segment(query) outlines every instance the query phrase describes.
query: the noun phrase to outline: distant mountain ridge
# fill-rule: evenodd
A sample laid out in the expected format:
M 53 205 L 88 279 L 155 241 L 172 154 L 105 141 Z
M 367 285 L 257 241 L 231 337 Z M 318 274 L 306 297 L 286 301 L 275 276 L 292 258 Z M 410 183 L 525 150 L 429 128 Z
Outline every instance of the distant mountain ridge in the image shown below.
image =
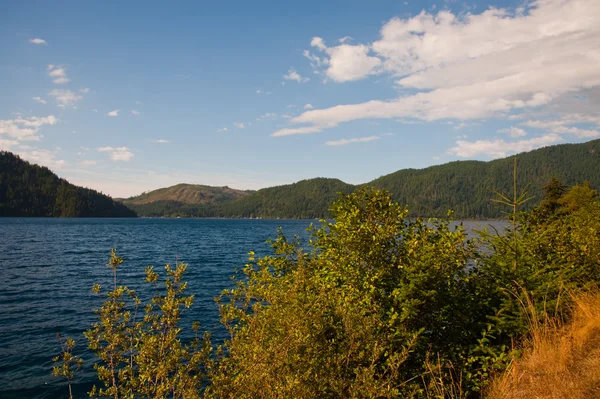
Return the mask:
M 121 203 L 115 201 L 108 196 L 93 190 L 73 185 L 64 179 L 60 178 L 47 168 L 32 164 L 9 152 L 0 151 L 0 216 L 6 216 L 63 217 L 136 217 L 136 213 Z
M 291 184 L 266 188 L 252 192 L 216 187 L 210 187 L 213 196 L 211 201 L 194 202 L 191 196 L 184 196 L 187 202 L 164 193 L 177 191 L 182 185 L 157 190 L 123 201 L 141 216 L 302 218 L 330 217 L 328 209 L 339 193 L 348 193 L 359 187 L 367 185 L 390 191 L 395 201 L 407 205 L 412 216 L 434 217 L 446 215 L 449 209 L 453 209 L 455 218 L 493 218 L 502 216 L 503 209 L 491 201 L 496 190 L 510 192 L 512 185 L 513 156 L 488 162 L 476 161 L 457 161 L 421 169 L 404 169 L 378 178 L 362 185 L 350 185 L 338 179 L 320 178 L 304 180 Z M 593 187 L 600 188 L 600 139 L 585 143 L 555 145 L 516 155 L 518 162 L 518 184 L 520 188 L 528 187 L 528 192 L 535 198 L 527 206 L 534 206 L 542 197 L 542 187 L 554 176 L 568 185 L 589 181 Z M 230 190 L 231 197 L 217 193 L 221 190 Z M 209 186 L 198 186 L 207 191 Z
M 476 219 L 501 217 L 504 210 L 491 201 L 497 190 L 511 193 L 514 156 L 487 162 L 477 161 L 457 161 L 420 169 L 403 169 L 360 185 L 348 184 L 338 179 L 316 178 L 254 191 L 189 184 L 181 184 L 144 193 L 138 196 L 116 201 L 96 191 L 74 186 L 53 174 L 49 169 L 31 164 L 8 152 L 0 152 L 0 216 L 136 216 L 165 217 L 295 218 L 321 218 L 330 216 L 328 209 L 341 193 L 347 194 L 362 186 L 372 186 L 389 191 L 396 201 L 407 206 L 412 216 L 433 217 L 446 215 L 449 210 L 453 210 L 455 219 Z M 516 155 L 518 163 L 518 188 L 528 187 L 528 191 L 534 198 L 524 209 L 536 205 L 543 196 L 542 188 L 553 176 L 569 186 L 588 180 L 593 188 L 600 188 L 600 139 L 585 143 L 555 145 Z

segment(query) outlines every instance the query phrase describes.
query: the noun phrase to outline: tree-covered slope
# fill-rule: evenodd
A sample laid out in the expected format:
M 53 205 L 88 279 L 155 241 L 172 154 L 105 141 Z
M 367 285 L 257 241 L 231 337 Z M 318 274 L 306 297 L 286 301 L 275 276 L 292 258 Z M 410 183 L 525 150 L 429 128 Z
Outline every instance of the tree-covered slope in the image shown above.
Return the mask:
M 47 168 L 32 164 L 9 152 L 0 151 L 0 216 L 27 216 L 50 217 L 136 217 L 135 212 L 110 197 L 93 190 L 76 186 L 57 176 Z
M 513 156 L 488 162 L 470 161 L 458 161 L 418 170 L 412 169 L 401 170 L 379 178 L 366 184 L 390 191 L 395 201 L 408 205 L 412 215 L 427 216 L 442 216 L 450 209 L 454 210 L 456 218 L 501 217 L 501 210 L 491 200 L 494 196 L 494 191 L 499 190 L 508 192 L 512 190 Z M 600 139 L 589 142 L 580 144 L 567 144 L 548 147 L 517 155 L 518 169 L 518 187 L 523 188 L 529 185 L 528 192 L 535 198 L 527 205 L 530 207 L 538 203 L 542 195 L 542 188 L 553 176 L 569 186 L 588 180 L 593 187 L 600 187 Z
M 315 179 L 304 180 L 291 184 L 262 189 L 251 195 L 222 205 L 220 212 L 220 216 L 241 217 L 299 218 L 315 218 L 328 216 L 328 210 L 332 203 L 339 197 L 338 193 L 349 193 L 353 191 L 355 186 L 345 183 L 338 179 L 314 178 Z

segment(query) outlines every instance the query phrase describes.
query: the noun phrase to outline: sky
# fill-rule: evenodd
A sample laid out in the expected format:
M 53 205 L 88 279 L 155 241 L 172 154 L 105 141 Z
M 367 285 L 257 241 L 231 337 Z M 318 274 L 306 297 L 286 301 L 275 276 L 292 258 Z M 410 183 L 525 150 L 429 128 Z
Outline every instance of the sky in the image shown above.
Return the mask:
M 474 1 L 279 1 L 101 1 L 30 1 L 4 2 L 0 18 L 0 150 L 11 151 L 32 162 L 44 165 L 70 181 L 120 198 L 183 182 L 252 190 L 317 177 L 338 178 L 349 183 L 363 183 L 403 168 L 421 168 L 457 160 L 489 160 L 554 144 L 578 143 L 600 138 L 600 0 Z

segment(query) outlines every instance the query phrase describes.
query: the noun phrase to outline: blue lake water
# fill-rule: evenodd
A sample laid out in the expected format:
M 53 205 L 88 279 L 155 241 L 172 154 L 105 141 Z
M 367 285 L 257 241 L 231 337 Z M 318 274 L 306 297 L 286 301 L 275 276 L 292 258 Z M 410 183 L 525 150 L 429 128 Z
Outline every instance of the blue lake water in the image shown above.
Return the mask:
M 84 398 L 94 380 L 93 357 L 86 351 L 87 343 L 82 334 L 96 320 L 93 311 L 102 301 L 89 290 L 97 282 L 108 288 L 112 281 L 112 273 L 106 265 L 111 248 L 117 248 L 124 261 L 118 272 L 119 284 L 127 285 L 143 295 L 149 292 L 143 282 L 145 266 L 154 265 L 159 272 L 166 263 L 174 264 L 178 260 L 189 264 L 185 280 L 189 283 L 188 294 L 195 294 L 195 302 L 183 320 L 186 329 L 193 320 L 201 321 L 202 329 L 212 331 L 215 341 L 224 339 L 224 330 L 219 326 L 218 308 L 213 299 L 224 289 L 230 287 L 235 268 L 244 266 L 248 251 L 253 250 L 260 256 L 271 252 L 266 240 L 275 237 L 279 226 L 288 237 L 296 234 L 303 238 L 309 237 L 306 229 L 312 221 L 300 220 L 163 219 L 78 219 L 0 218 L 0 390 L 0 398 L 63 398 L 68 396 L 66 388 L 58 378 L 50 375 L 52 364 L 51 358 L 61 351 L 55 334 L 69 335 L 77 341 L 76 354 L 84 355 L 85 363 L 76 380 L 73 396 Z M 501 228 L 505 222 L 463 222 L 467 230 L 490 223 Z

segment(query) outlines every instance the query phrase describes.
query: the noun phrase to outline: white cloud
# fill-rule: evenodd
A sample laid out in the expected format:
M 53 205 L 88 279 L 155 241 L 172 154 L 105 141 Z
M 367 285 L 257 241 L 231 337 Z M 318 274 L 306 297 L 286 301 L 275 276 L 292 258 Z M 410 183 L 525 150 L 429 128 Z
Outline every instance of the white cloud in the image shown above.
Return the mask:
M 58 119 L 52 115 L 45 117 L 34 117 L 24 118 L 20 116 L 14 119 L 6 120 L 0 120 L 0 134 L 5 134 L 20 141 L 37 141 L 41 139 L 37 134 L 41 127 L 45 125 L 55 125 L 58 121 Z M 6 141 L 4 145 L 8 145 Z
M 327 141 L 325 144 L 329 146 L 341 146 L 349 144 L 356 143 L 368 142 L 380 139 L 380 136 L 370 136 L 366 137 L 347 139 L 343 139 L 335 141 Z
M 58 84 L 64 84 L 69 82 L 71 80 L 67 77 L 66 73 L 66 69 L 63 67 L 51 64 L 47 65 L 48 75 L 49 76 L 53 79 L 53 83 Z
M 478 14 L 454 14 L 446 10 L 433 13 L 422 11 L 419 15 L 408 18 L 393 18 L 382 26 L 379 39 L 369 44 L 353 46 L 346 44 L 328 48 L 322 38 L 314 37 L 310 45 L 326 56 L 322 63 L 327 77 L 340 82 L 359 79 L 385 72 L 396 78 L 395 86 L 402 91 L 402 95 L 392 100 L 373 100 L 357 104 L 339 105 L 326 109 L 308 111 L 293 119 L 292 123 L 310 125 L 297 128 L 285 128 L 285 134 L 302 134 L 308 129 L 316 131 L 354 120 L 376 118 L 414 118 L 426 121 L 453 119 L 463 121 L 486 118 L 507 118 L 513 113 L 535 109 L 538 114 L 556 113 L 561 110 L 549 106 L 559 104 L 561 99 L 581 91 L 600 86 L 600 2 L 596 0 L 535 0 L 527 3 L 527 9 L 521 12 L 492 8 Z
M 66 163 L 63 159 L 57 159 L 58 154 L 60 150 L 59 148 L 53 150 L 49 150 L 33 148 L 29 148 L 25 151 L 18 151 L 17 154 L 22 158 L 30 162 L 40 165 L 48 167 L 52 169 L 59 169 L 63 167 Z
M 506 128 L 498 130 L 499 133 L 504 133 L 509 135 L 509 136 L 514 138 L 519 137 L 523 137 L 527 135 L 526 131 L 520 128 L 511 126 L 510 128 Z
M 60 108 L 64 108 L 68 106 L 73 106 L 79 101 L 83 98 L 82 96 L 69 90 L 55 89 L 48 93 L 48 95 L 55 98 Z
M 309 81 L 310 79 L 311 78 L 303 77 L 297 72 L 292 68 L 290 68 L 287 74 L 282 77 L 286 80 L 288 80 L 295 81 L 300 83 L 304 83 Z
M 344 43 L 347 41 L 353 40 L 351 36 L 346 36 L 344 37 L 343 37 L 339 39 L 338 38 L 338 42 L 343 44 Z
M 241 122 L 234 122 L 233 125 L 238 128 L 240 129 L 244 129 L 245 128 L 245 124 Z
M 136 110 L 131 110 L 131 114 L 133 114 L 135 116 L 139 116 L 140 114 L 140 112 Z
M 78 91 L 81 93 L 85 93 L 84 94 L 89 92 L 91 90 L 88 88 L 82 88 Z
M 111 117 L 115 117 L 119 115 L 120 110 L 114 110 L 107 113 L 107 115 Z
M 157 143 L 162 144 L 170 143 L 170 141 L 169 140 L 161 139 L 156 139 L 158 140 L 153 140 L 153 143 Z
M 46 105 L 47 101 L 38 96 L 32 98 L 33 100 Z
M 9 140 L 1 138 L 0 139 L 0 151 L 8 151 L 12 149 L 10 148 L 18 144 L 19 142 L 15 140 Z
M 38 45 L 47 45 L 48 43 L 47 44 L 46 40 L 39 38 L 33 38 L 29 40 L 30 43 Z
M 272 136 L 277 137 L 292 135 L 297 134 L 310 134 L 319 132 L 326 128 L 322 126 L 305 126 L 307 127 L 294 128 L 292 129 L 288 128 L 284 128 L 277 131 L 272 134 Z
M 324 52 L 327 48 L 328 47 L 324 44 L 324 40 L 322 38 L 318 37 L 313 37 L 310 44 L 312 46 L 310 47 L 315 47 L 320 50 Z
M 92 166 L 97 164 L 97 161 L 93 160 L 85 160 L 80 162 L 80 164 L 84 166 Z
M 594 129 L 583 129 L 576 127 L 571 127 L 561 126 L 552 129 L 552 132 L 562 134 L 572 134 L 578 137 L 583 138 L 595 138 L 600 137 L 600 130 Z
M 479 140 L 472 142 L 462 140 L 456 141 L 456 146 L 449 149 L 448 153 L 456 156 L 468 158 L 474 157 L 482 155 L 494 158 L 506 157 L 508 154 L 529 151 L 563 141 L 562 137 L 555 133 L 551 133 L 543 136 L 530 139 L 511 142 L 507 142 L 502 139 L 486 140 Z
M 256 90 L 256 94 L 261 94 L 261 90 Z
M 567 113 L 556 119 L 534 120 L 528 120 L 521 124 L 532 128 L 548 130 L 553 133 L 562 134 L 571 134 L 581 138 L 595 138 L 600 137 L 600 114 L 593 113 L 589 114 L 573 113 L 571 114 Z
M 316 47 L 319 51 L 323 52 L 328 56 L 323 63 L 327 65 L 326 76 L 337 82 L 342 82 L 362 79 L 370 74 L 377 73 L 381 70 L 382 61 L 377 57 L 368 55 L 371 51 L 370 46 L 362 45 L 351 45 L 345 44 L 343 40 L 340 45 L 332 47 L 327 47 L 322 38 L 314 37 L 311 42 L 311 46 Z M 312 59 L 313 56 L 309 54 L 305 57 Z
M 225 132 L 229 130 L 227 127 L 223 127 L 225 128 L 218 129 L 217 132 Z
M 305 106 L 304 104 L 304 109 L 308 110 L 313 109 L 313 106 L 310 104 L 306 104 Z
M 290 119 L 294 116 L 288 113 L 284 113 L 280 115 L 282 116 L 281 117 L 285 119 Z
M 129 161 L 135 155 L 126 147 L 113 147 L 107 146 L 109 147 L 103 147 L 96 149 L 100 152 L 108 152 L 111 159 L 115 161 Z

